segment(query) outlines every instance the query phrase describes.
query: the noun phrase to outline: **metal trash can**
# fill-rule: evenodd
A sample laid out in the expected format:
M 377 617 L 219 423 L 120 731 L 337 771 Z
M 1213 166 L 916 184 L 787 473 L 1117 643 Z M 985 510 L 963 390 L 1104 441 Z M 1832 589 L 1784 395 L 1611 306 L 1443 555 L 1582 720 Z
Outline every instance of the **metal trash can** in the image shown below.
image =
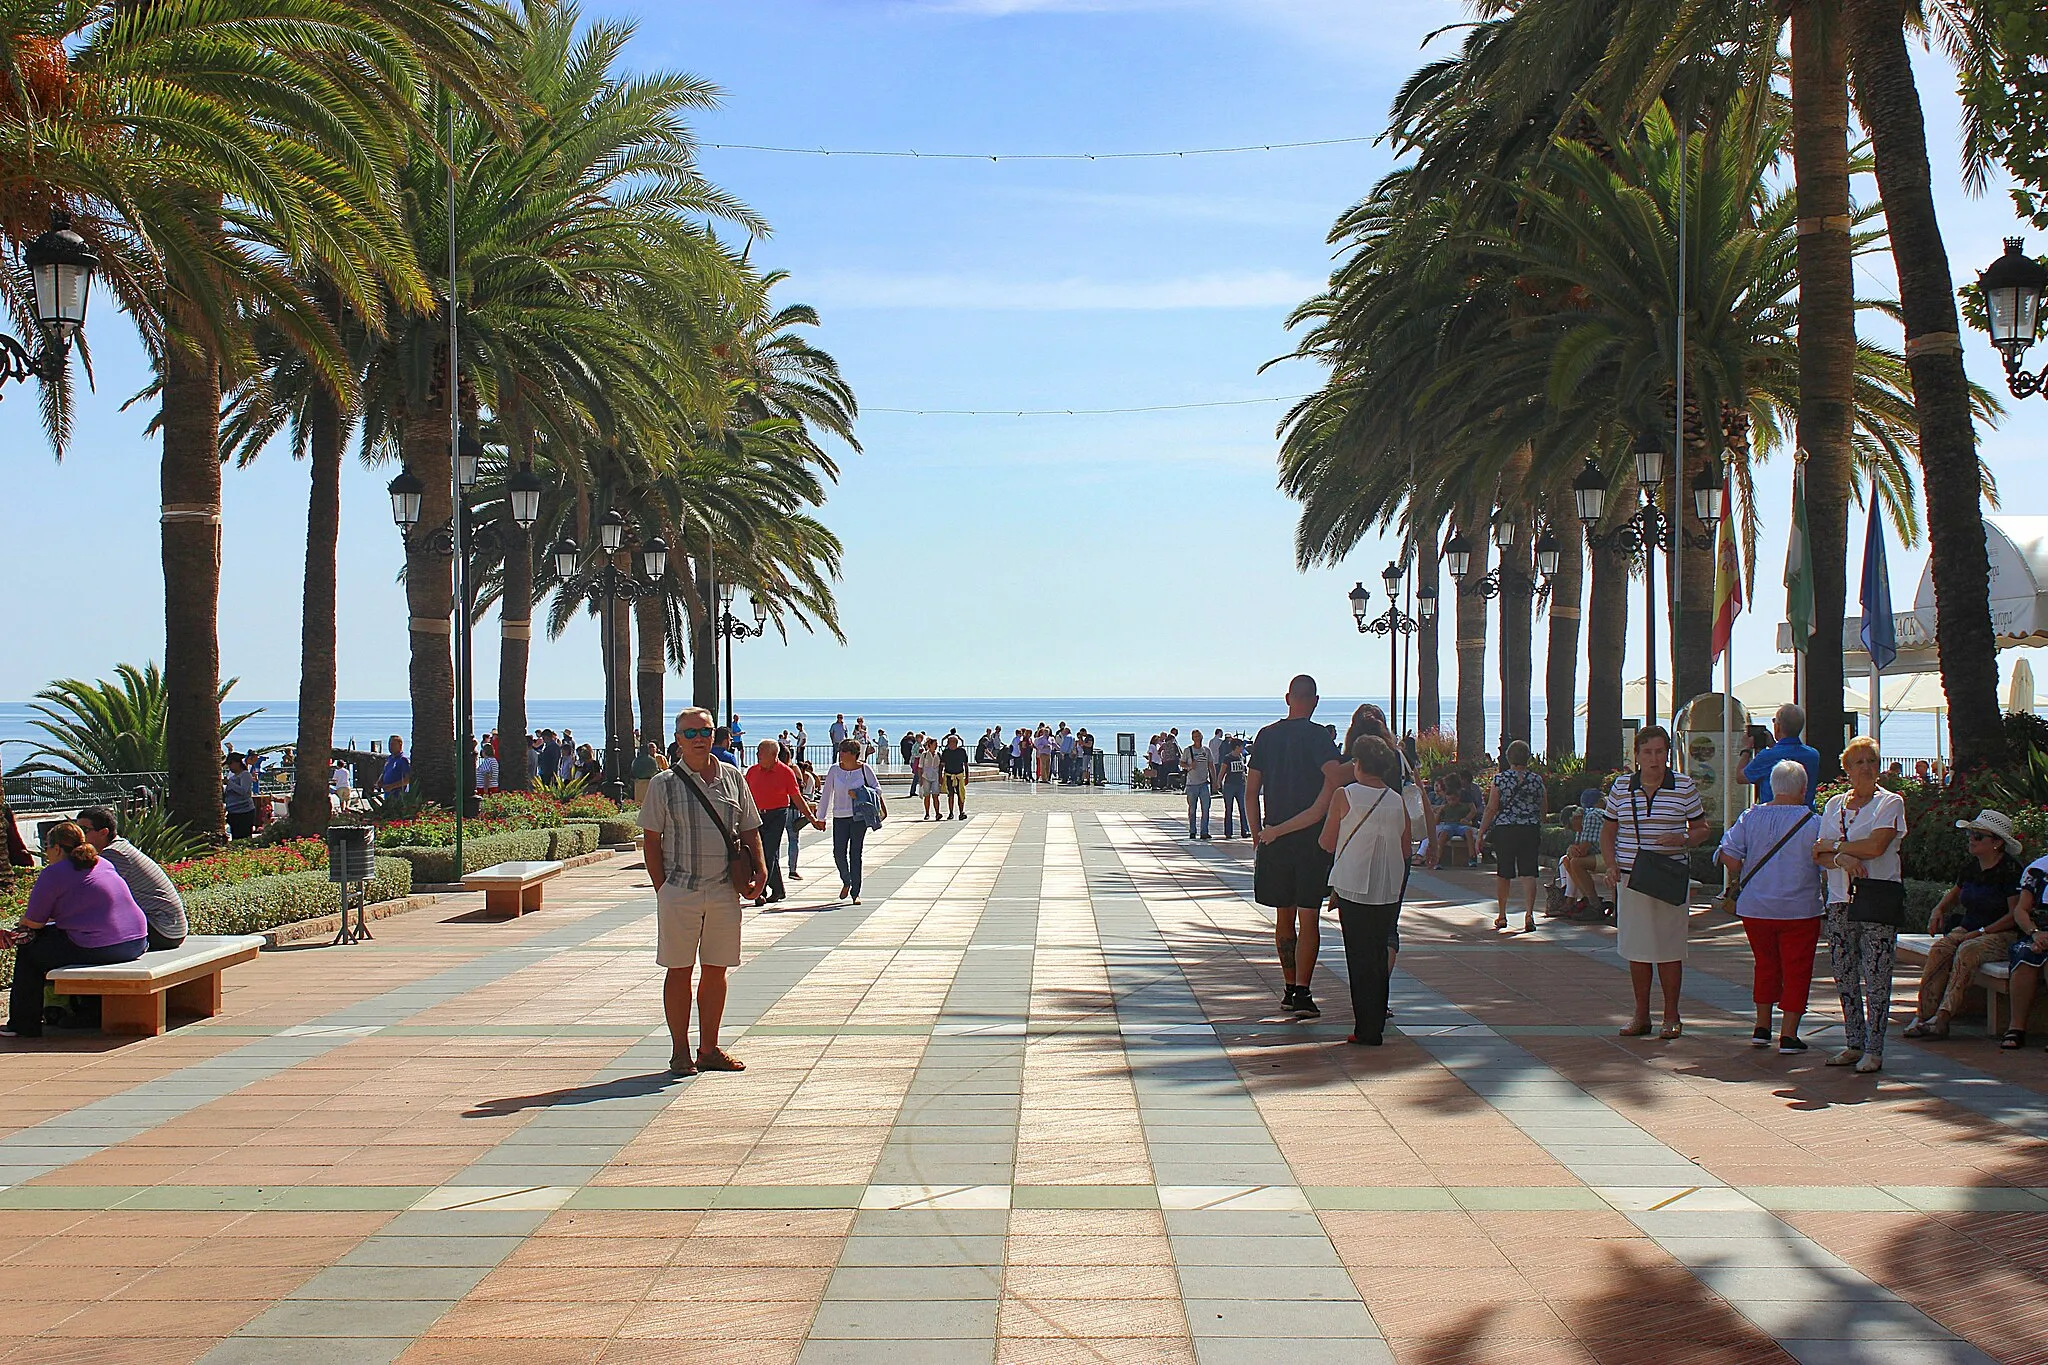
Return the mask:
M 370 881 L 374 876 L 374 828 L 367 826 L 330 826 L 325 833 L 329 857 L 329 879 L 331 883 L 340 884 Z

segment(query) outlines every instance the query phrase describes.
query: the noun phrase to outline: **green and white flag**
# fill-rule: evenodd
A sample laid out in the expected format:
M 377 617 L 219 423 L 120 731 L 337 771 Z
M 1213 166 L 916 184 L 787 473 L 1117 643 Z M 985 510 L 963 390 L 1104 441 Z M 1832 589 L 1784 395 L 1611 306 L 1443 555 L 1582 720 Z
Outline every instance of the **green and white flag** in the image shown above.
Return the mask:
M 1786 596 L 1786 617 L 1794 650 L 1803 653 L 1813 633 L 1813 569 L 1808 528 L 1803 460 L 1796 465 L 1792 502 L 1792 525 L 1789 537 L 1783 580 Z

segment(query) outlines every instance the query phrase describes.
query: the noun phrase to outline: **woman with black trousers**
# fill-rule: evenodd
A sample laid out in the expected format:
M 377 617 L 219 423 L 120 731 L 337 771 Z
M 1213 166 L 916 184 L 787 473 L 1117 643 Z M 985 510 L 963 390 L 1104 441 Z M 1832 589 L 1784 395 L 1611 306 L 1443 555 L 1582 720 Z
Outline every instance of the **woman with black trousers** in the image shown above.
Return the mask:
M 1387 946 L 1399 914 L 1405 883 L 1411 830 L 1405 804 L 1397 787 L 1401 771 L 1399 755 L 1382 738 L 1368 734 L 1354 737 L 1348 753 L 1356 780 L 1333 794 L 1320 839 L 1321 847 L 1335 856 L 1330 877 L 1342 930 L 1355 1030 L 1346 1040 L 1357 1045 L 1380 1046 L 1388 1010 L 1390 964 Z

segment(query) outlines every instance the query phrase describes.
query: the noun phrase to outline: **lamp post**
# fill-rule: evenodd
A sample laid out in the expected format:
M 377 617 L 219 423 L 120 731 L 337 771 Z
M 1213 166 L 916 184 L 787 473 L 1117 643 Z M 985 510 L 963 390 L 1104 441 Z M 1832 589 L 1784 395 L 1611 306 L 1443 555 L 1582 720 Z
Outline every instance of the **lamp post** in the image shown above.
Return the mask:
M 758 594 L 752 596 L 754 624 L 750 626 L 732 615 L 736 586 L 728 583 L 718 586 L 719 611 L 715 624 L 715 630 L 723 642 L 727 720 L 728 728 L 734 723 L 736 716 L 733 692 L 733 663 L 732 644 L 735 639 L 757 638 L 763 635 L 768 614 L 767 607 Z
M 1572 485 L 1577 514 L 1586 529 L 1587 544 L 1596 551 L 1642 552 L 1645 567 L 1646 725 L 1657 724 L 1657 607 L 1655 583 L 1655 555 L 1660 548 L 1668 555 L 1675 550 L 1675 529 L 1657 502 L 1657 490 L 1663 479 L 1664 452 L 1652 437 L 1639 436 L 1633 454 L 1642 507 L 1605 534 L 1594 531 L 1605 514 L 1609 482 L 1590 456 Z M 1695 514 L 1707 528 L 1706 545 L 1711 546 L 1713 528 L 1718 520 L 1722 475 L 1718 464 L 1710 463 L 1693 492 Z M 1688 532 L 1686 543 L 1699 546 Z
M 599 550 L 598 563 L 587 569 L 581 568 L 582 551 L 575 540 L 566 536 L 555 544 L 551 552 L 555 574 L 569 595 L 588 598 L 600 606 L 604 645 L 605 776 L 608 791 L 616 800 L 623 789 L 623 773 L 627 770 L 620 751 L 621 736 L 614 721 L 617 708 L 614 624 L 619 601 L 631 602 L 661 593 L 667 568 L 668 546 L 658 534 L 640 546 L 643 578 L 619 571 L 616 556 L 626 541 L 627 521 L 615 508 L 599 519 L 597 526 Z
M 1546 526 L 1538 535 L 1534 548 L 1538 579 L 1506 566 L 1506 553 L 1515 547 L 1523 531 L 1514 514 L 1501 508 L 1493 517 L 1492 540 L 1502 554 L 1501 564 L 1488 573 L 1473 579 L 1470 574 L 1471 546 L 1455 528 L 1442 553 L 1458 593 L 1492 600 L 1509 594 L 1532 600 L 1540 584 L 1546 588 L 1558 565 L 1559 553 L 1557 542 Z M 1505 686 L 1513 674 L 1517 655 L 1507 636 L 1508 620 L 1504 603 L 1502 615 L 1503 701 L 1503 730 L 1507 730 L 1512 714 L 1519 717 L 1520 707 L 1509 702 L 1522 695 L 1518 688 Z
M 82 330 L 100 257 L 71 227 L 70 215 L 60 210 L 51 213 L 51 227 L 25 249 L 23 259 L 30 272 L 36 322 L 41 330 L 40 345 L 34 352 L 12 336 L 0 334 L 0 384 L 36 376 L 52 382 L 60 375 L 73 338 Z
M 1388 640 L 1390 657 L 1390 701 L 1388 713 L 1398 725 L 1402 716 L 1402 690 L 1399 684 L 1399 652 L 1401 637 L 1414 634 L 1419 620 L 1400 610 L 1399 597 L 1403 568 L 1399 561 L 1390 561 L 1381 575 L 1388 602 L 1386 610 L 1375 618 L 1369 615 L 1369 592 L 1359 580 L 1347 596 L 1359 633 L 1383 636 Z M 1433 614 L 1434 596 L 1432 592 L 1425 601 L 1418 600 L 1418 610 Z
M 2044 294 L 2048 292 L 2048 267 L 2023 253 L 2023 238 L 2005 238 L 2005 253 L 1979 276 L 1979 286 L 1984 298 L 1991 338 L 2002 357 L 2010 393 L 2017 399 L 2039 394 L 2048 386 L 2048 368 L 2036 374 L 2022 369 L 2022 358 L 2037 338 Z

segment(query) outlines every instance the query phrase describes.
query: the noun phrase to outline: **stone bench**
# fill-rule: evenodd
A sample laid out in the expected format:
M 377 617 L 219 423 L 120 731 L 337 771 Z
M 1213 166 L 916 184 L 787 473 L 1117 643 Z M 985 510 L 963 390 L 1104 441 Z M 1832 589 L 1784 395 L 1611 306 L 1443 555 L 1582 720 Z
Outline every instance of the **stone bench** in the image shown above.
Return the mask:
M 228 968 L 254 959 L 265 941 L 257 935 L 208 936 L 193 935 L 178 948 L 146 953 L 140 958 L 126 963 L 58 968 L 50 972 L 47 979 L 60 994 L 102 996 L 102 1029 L 105 1033 L 156 1036 L 164 1033 L 170 1015 L 207 1019 L 218 1014 L 222 1003 L 222 973 Z
M 2025 1027 L 2026 1021 L 2015 1023 L 2009 1019 L 2011 966 L 2007 961 L 1985 962 L 1976 971 L 1972 984 L 1984 992 L 1986 1004 L 1986 1032 L 1996 1037 L 2009 1027 Z M 1898 959 L 1924 965 L 1935 939 L 1934 935 L 1900 933 L 1895 954 Z M 2037 999 L 2034 1015 L 2042 1014 L 2041 1006 L 2048 1005 L 2048 991 Z
M 485 912 L 515 918 L 527 911 L 536 911 L 542 908 L 544 882 L 562 873 L 565 865 L 562 861 L 547 860 L 543 861 L 510 861 L 479 869 L 463 876 L 462 883 L 465 888 L 485 891 Z

